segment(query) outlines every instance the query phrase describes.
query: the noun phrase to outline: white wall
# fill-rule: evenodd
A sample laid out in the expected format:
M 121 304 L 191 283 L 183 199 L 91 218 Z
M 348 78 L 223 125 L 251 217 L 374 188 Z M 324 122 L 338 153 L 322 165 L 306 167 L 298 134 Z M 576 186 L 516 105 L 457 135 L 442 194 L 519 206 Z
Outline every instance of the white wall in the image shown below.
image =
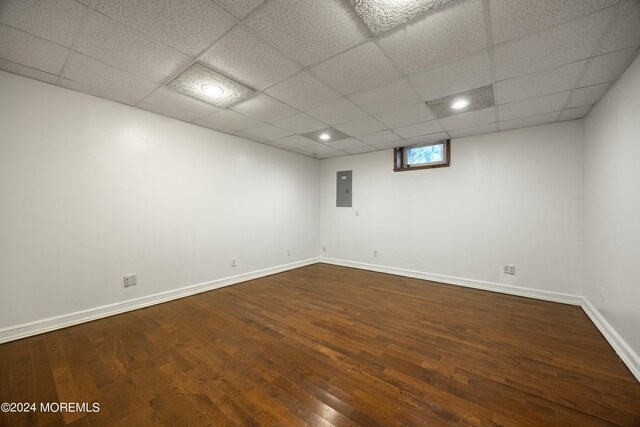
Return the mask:
M 327 249 L 321 255 L 327 258 L 421 272 L 472 285 L 477 281 L 483 287 L 499 284 L 580 296 L 582 289 L 582 121 L 573 121 L 452 140 L 452 167 L 408 172 L 392 172 L 392 150 L 321 161 L 321 225 L 320 244 Z M 353 208 L 335 208 L 336 171 L 353 170 Z M 502 274 L 502 264 L 515 264 L 516 277 Z M 373 250 L 378 250 L 378 258 L 373 257 Z
M 584 294 L 586 298 L 624 339 L 635 353 L 636 370 L 640 374 L 640 276 L 640 57 L 638 57 L 588 117 L 585 124 L 585 241 L 586 245 Z
M 318 161 L 242 139 L 0 71 L 0 329 L 200 283 L 316 257 L 318 248 Z M 138 285 L 124 290 L 122 280 L 125 273 L 138 273 Z M 238 258 L 238 267 L 231 268 L 231 258 Z

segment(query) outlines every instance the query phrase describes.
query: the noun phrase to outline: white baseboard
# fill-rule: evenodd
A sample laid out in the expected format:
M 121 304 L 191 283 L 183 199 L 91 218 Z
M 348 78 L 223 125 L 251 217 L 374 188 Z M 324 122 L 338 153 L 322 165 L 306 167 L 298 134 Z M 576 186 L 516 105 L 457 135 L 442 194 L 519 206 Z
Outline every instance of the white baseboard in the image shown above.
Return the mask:
M 584 297 L 582 305 L 584 311 L 599 330 L 639 382 L 640 382 L 640 357 L 595 307 Z
M 355 268 L 407 277 L 466 287 L 531 298 L 574 305 L 582 305 L 583 298 L 578 295 L 547 291 L 496 283 L 423 272 L 365 263 L 321 257 L 319 262 L 336 265 Z
M 188 286 L 168 291 L 115 303 L 44 319 L 0 329 L 0 343 L 11 341 L 74 325 L 157 304 L 224 287 L 309 265 L 318 263 L 318 257 L 255 271 L 234 276 Z

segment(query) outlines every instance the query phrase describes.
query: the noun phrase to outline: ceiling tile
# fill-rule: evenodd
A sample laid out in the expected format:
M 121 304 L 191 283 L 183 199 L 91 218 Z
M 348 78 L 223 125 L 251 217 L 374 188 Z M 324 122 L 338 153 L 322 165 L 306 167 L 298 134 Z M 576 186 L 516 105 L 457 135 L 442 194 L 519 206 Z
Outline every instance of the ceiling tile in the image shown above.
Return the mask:
M 247 116 L 260 120 L 270 122 L 295 114 L 296 110 L 287 105 L 264 94 L 258 94 L 247 100 L 241 102 L 231 107 L 235 111 Z
M 440 123 L 445 130 L 454 130 L 476 126 L 489 123 L 496 121 L 495 111 L 495 107 L 491 107 L 485 109 L 464 113 L 447 117 L 440 119 Z
M 358 147 L 344 148 L 341 150 L 351 154 L 362 154 L 377 151 L 381 150 L 380 149 L 376 147 L 363 144 L 364 145 Z
M 352 121 L 366 116 L 368 115 L 347 98 L 340 98 L 340 99 L 308 111 L 308 114 L 321 121 L 332 125 Z
M 314 141 L 318 143 L 323 143 L 327 144 L 331 141 L 335 141 L 349 138 L 349 136 L 345 134 L 334 128 L 328 128 L 320 131 L 316 131 L 307 133 L 300 135 L 306 138 Z
M 338 141 L 328 142 L 325 144 L 340 150 L 352 149 L 356 149 L 366 147 L 371 147 L 354 138 L 349 138 L 341 140 Z
M 30 78 L 43 81 L 52 84 L 56 84 L 58 80 L 58 76 L 51 74 L 13 62 L 2 59 L 0 59 L 0 69 L 16 74 L 22 75 Z
M 370 114 L 376 114 L 389 111 L 397 110 L 420 101 L 406 81 L 402 79 L 395 82 L 362 92 L 357 93 L 349 96 L 349 98 Z
M 288 137 L 276 140 L 276 141 L 286 147 L 293 148 L 299 148 L 317 144 L 316 142 L 298 135 L 293 135 Z
M 369 116 L 362 119 L 360 119 L 353 121 L 334 126 L 339 130 L 351 136 L 358 136 L 372 133 L 380 131 L 387 128 L 385 126 L 373 117 Z
M 375 117 L 384 124 L 390 128 L 394 128 L 401 127 L 434 119 L 435 118 L 424 102 L 421 102 L 393 111 L 377 114 Z
M 397 140 L 399 139 L 399 136 L 391 130 L 385 130 L 385 131 L 374 133 L 374 134 L 359 136 L 358 139 L 370 145 L 372 145 L 384 143 Z
M 311 75 L 310 73 L 305 71 L 295 75 L 284 81 L 279 83 L 264 92 L 299 109 L 304 110 L 329 102 L 341 96 L 332 89 Z
M 295 151 L 308 155 L 319 158 L 324 158 L 342 154 L 344 153 L 331 147 L 326 145 L 320 144 L 310 146 L 304 147 L 295 150 Z
M 270 124 L 263 124 L 253 128 L 245 129 L 244 133 L 262 138 L 266 140 L 274 140 L 283 138 L 292 134 L 290 132 L 272 125 Z
M 555 112 L 547 113 L 525 117 L 522 117 L 514 119 L 503 121 L 499 123 L 500 130 L 507 130 L 527 127 L 540 125 L 554 122 L 557 120 L 559 112 Z
M 243 19 L 265 1 L 263 0 L 214 0 L 215 2 L 237 18 L 241 20 Z
M 225 128 L 230 128 L 236 130 L 243 130 L 250 127 L 254 127 L 261 123 L 260 121 L 250 118 L 231 110 L 223 110 L 202 118 L 206 121 Z
M 497 131 L 497 123 L 489 123 L 483 125 L 451 131 L 448 132 L 451 138 L 460 138 L 470 136 L 492 133 Z
M 582 0 L 578 1 L 556 0 L 490 0 L 491 21 L 493 32 L 493 42 L 496 44 L 537 32 L 551 26 L 575 19 L 591 12 L 616 4 L 620 0 Z
M 197 118 L 201 118 L 218 110 L 218 108 L 210 104 L 190 97 L 177 92 L 165 86 L 161 86 L 141 103 L 139 107 L 149 111 L 186 121 L 191 121 Z
M 447 133 L 439 133 L 433 134 L 426 135 L 410 138 L 406 140 L 407 145 L 411 145 L 426 144 L 438 141 L 442 141 L 448 138 Z
M 13 28 L 6 25 L 0 24 L 0 57 L 15 63 L 56 75 L 59 75 L 61 71 L 69 52 L 69 49 Z
M 231 16 L 209 0 L 173 0 L 159 4 L 157 0 L 99 0 L 96 10 L 126 25 L 191 57 L 195 57 L 234 26 L 236 22 Z
M 294 63 L 259 39 L 243 25 L 238 25 L 232 30 L 226 34 L 208 50 L 202 58 L 201 62 L 213 68 L 230 77 L 257 89 L 262 89 L 290 76 L 300 69 L 300 66 Z
M 338 55 L 320 64 L 312 69 L 315 74 L 334 88 L 344 94 L 348 94 L 378 86 L 397 80 L 400 76 L 375 43 L 369 42 Z
M 75 52 L 70 60 L 65 73 L 66 77 L 63 82 L 64 87 L 88 93 L 96 96 L 131 105 L 135 105 L 152 92 L 158 85 L 152 82 L 116 69 L 93 58 Z
M 464 114 L 470 112 L 496 106 L 495 105 L 493 90 L 493 85 L 483 87 L 433 100 L 427 102 L 428 107 L 435 117 L 440 119 L 451 116 Z M 453 105 L 459 102 L 466 102 L 463 106 L 455 109 Z
M 202 119 L 196 119 L 192 121 L 192 123 L 203 127 L 209 128 L 209 129 L 225 133 L 230 134 L 237 132 L 235 129 L 212 123 L 213 122 L 206 121 Z
M 595 103 L 602 96 L 603 96 L 609 87 L 610 83 L 604 83 L 595 85 L 576 89 L 571 93 L 569 101 L 566 106 L 566 108 L 570 108 L 584 106 L 589 106 Z
M 526 99 L 533 98 L 539 96 L 573 89 L 578 81 L 587 61 L 583 60 L 565 65 L 552 69 L 498 82 L 497 83 L 497 102 L 501 104 Z
M 314 119 L 303 113 L 299 113 L 273 123 L 277 126 L 295 133 L 304 133 L 319 130 L 327 127 L 327 124 Z
M 410 145 L 409 141 L 403 140 L 395 140 L 397 141 L 393 141 L 377 144 L 374 147 L 379 150 L 389 149 Z
M 419 72 L 471 54 L 486 48 L 486 39 L 483 10 L 481 0 L 470 0 L 462 2 L 450 2 L 435 10 L 430 11 L 420 18 L 396 30 L 381 36 L 380 42 L 395 63 L 403 73 L 407 74 Z
M 582 18 L 550 29 L 541 33 L 495 46 L 494 51 L 497 81 L 550 68 L 587 58 L 591 55 L 611 16 L 613 9 L 605 9 Z
M 371 0 L 350 0 L 356 12 L 364 21 L 372 32 L 377 35 L 390 30 L 410 21 L 420 15 L 435 7 L 438 7 L 450 0 L 411 0 L 407 1 Z
M 9 0 L 3 0 L 0 6 L 0 21 L 13 27 L 66 47 L 70 47 L 77 32 L 81 21 L 87 9 L 87 7 L 73 0 L 49 0 L 45 1 Z
M 351 47 L 364 40 L 367 34 L 363 23 L 359 21 L 347 3 L 339 0 L 308 1 L 294 0 L 271 0 L 265 4 L 243 21 L 252 28 L 263 38 L 271 43 L 287 55 L 307 66 L 314 64 Z
M 626 68 L 638 48 L 633 47 L 590 58 L 585 74 L 580 83 L 581 86 L 587 86 L 616 80 Z
M 587 114 L 591 108 L 590 104 L 589 106 L 585 106 L 574 108 L 567 109 L 563 110 L 559 117 L 559 121 L 573 120 L 578 119 L 584 118 Z
M 620 4 L 620 8 L 617 12 L 615 20 L 613 24 L 603 38 L 598 53 L 600 54 L 634 46 L 640 45 L 640 1 L 636 0 L 629 0 Z
M 498 106 L 499 118 L 501 121 L 530 116 L 537 115 L 544 113 L 558 111 L 562 109 L 570 93 L 570 91 L 544 96 L 528 100 L 505 104 Z
M 443 131 L 443 129 L 439 123 L 435 120 L 429 121 L 412 125 L 394 129 L 394 132 L 404 138 L 410 138 L 419 136 L 424 135 L 437 133 Z
M 77 51 L 100 60 L 110 65 L 157 82 L 163 82 L 189 63 L 191 59 L 177 51 L 158 42 L 100 13 L 93 12 L 88 26 L 83 36 L 78 42 Z
M 420 73 L 409 76 L 409 79 L 425 101 L 439 98 L 448 95 L 463 92 L 475 88 L 491 84 L 492 80 L 490 67 L 488 53 L 484 51 L 480 53 L 460 60 L 454 61 L 439 67 Z
M 241 131 L 234 134 L 234 136 L 236 136 L 252 141 L 262 143 L 266 143 L 267 141 L 266 139 L 253 135 L 247 133 L 243 131 Z

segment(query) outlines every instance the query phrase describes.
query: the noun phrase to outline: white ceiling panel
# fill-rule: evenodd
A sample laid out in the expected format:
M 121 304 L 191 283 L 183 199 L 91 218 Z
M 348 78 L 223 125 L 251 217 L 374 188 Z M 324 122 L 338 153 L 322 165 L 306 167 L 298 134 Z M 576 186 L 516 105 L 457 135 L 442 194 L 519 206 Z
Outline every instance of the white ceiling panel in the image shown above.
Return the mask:
M 454 61 L 427 71 L 409 76 L 409 79 L 424 100 L 431 100 L 440 98 L 449 95 L 462 92 L 491 84 L 492 80 L 489 59 L 487 51 L 482 52 L 463 59 Z
M 271 0 L 257 10 L 244 21 L 262 37 L 267 40 L 283 52 L 306 66 L 312 65 L 353 46 L 364 40 L 367 34 L 364 25 L 350 9 L 350 5 L 339 0 Z
M 215 2 L 237 18 L 241 20 L 243 19 L 257 8 L 261 4 L 265 1 L 263 0 L 214 0 Z
M 383 130 L 387 128 L 386 126 L 381 123 L 373 117 L 369 116 L 362 119 L 359 119 L 354 121 L 341 124 L 335 126 L 335 128 L 351 136 L 357 137 L 357 136 L 369 134 Z
M 308 72 L 304 71 L 293 76 L 288 79 L 273 86 L 264 92 L 299 109 L 304 110 L 323 104 L 327 103 L 340 97 L 338 93 L 325 84 L 320 81 Z
M 533 98 L 538 96 L 570 90 L 575 87 L 587 61 L 583 60 L 565 65 L 552 69 L 523 76 L 497 82 L 497 102 L 500 104 Z
M 101 97 L 130 105 L 136 104 L 151 93 L 158 85 L 152 82 L 116 69 L 93 58 L 75 52 L 71 58 L 66 70 L 64 86 L 76 90 L 83 91 Z
M 231 128 L 220 125 L 201 119 L 196 119 L 192 121 L 192 123 L 203 127 L 209 128 L 209 129 L 225 133 L 230 134 L 237 132 L 236 130 Z
M 341 150 L 367 148 L 367 147 L 371 148 L 371 146 L 365 144 L 357 139 L 353 138 L 344 139 L 332 142 L 328 142 L 325 144 L 331 146 L 334 148 Z
M 0 57 L 15 63 L 46 72 L 50 74 L 59 75 L 63 67 L 69 52 L 69 49 L 0 23 Z
M 361 147 L 343 148 L 342 151 L 344 151 L 350 154 L 362 154 L 377 151 L 381 150 L 380 149 L 376 147 L 363 144 L 365 145 L 359 146 Z
M 229 14 L 209 0 L 173 0 L 164 3 L 159 8 L 157 0 L 99 0 L 96 9 L 100 12 L 126 25 L 191 57 L 195 57 L 234 26 L 236 22 Z
M 616 16 L 615 21 L 603 38 L 598 53 L 600 54 L 634 46 L 640 45 L 640 1 L 636 0 L 627 0 L 621 4 Z
M 394 129 L 394 132 L 404 138 L 410 138 L 418 136 L 443 132 L 442 126 L 435 120 L 429 121 L 412 125 Z
M 308 114 L 321 121 L 332 125 L 351 121 L 362 118 L 368 115 L 347 98 L 344 97 L 330 103 L 313 109 L 308 111 Z
M 562 109 L 570 93 L 569 91 L 545 96 L 528 100 L 505 104 L 498 106 L 499 119 L 502 121 L 518 118 L 542 114 L 543 113 L 558 111 Z
M 270 122 L 295 114 L 297 110 L 264 94 L 258 94 L 231 107 L 232 110 L 247 116 L 260 120 Z
M 385 131 L 374 133 L 374 134 L 359 136 L 358 139 L 363 142 L 370 145 L 374 145 L 394 141 L 400 139 L 400 138 L 397 134 L 390 130 L 385 130 Z
M 616 79 L 626 68 L 637 49 L 636 46 L 618 51 L 590 58 L 587 69 L 580 83 L 581 86 L 587 86 L 612 81 Z
M 201 118 L 218 110 L 218 108 L 208 103 L 184 95 L 164 86 L 161 86 L 140 104 L 140 108 L 151 111 L 171 117 L 186 121 L 191 121 L 197 118 Z
M 163 82 L 190 62 L 189 57 L 100 13 L 92 12 L 88 27 L 78 42 L 77 51 L 100 60 L 115 67 L 157 82 Z
M 608 8 L 562 25 L 554 27 L 541 33 L 498 45 L 494 49 L 496 72 L 496 79 L 501 80 L 550 68 L 587 58 L 591 55 L 611 16 L 613 9 Z
M 493 41 L 496 44 L 537 32 L 554 25 L 569 21 L 600 9 L 617 4 L 621 0 L 533 0 L 491 0 L 490 5 Z
M 344 94 L 349 94 L 385 84 L 397 80 L 400 76 L 395 69 L 375 43 L 371 42 L 356 47 L 348 51 L 338 55 L 320 64 L 312 69 L 315 74 L 334 88 Z
M 580 119 L 585 117 L 590 110 L 591 106 L 581 106 L 583 107 L 571 108 L 563 110 L 560 116 L 559 120 L 562 121 Z
M 470 136 L 485 134 L 495 132 L 497 131 L 497 123 L 489 123 L 483 125 L 467 128 L 450 131 L 448 132 L 451 138 L 460 138 Z
M 30 0 L 3 0 L 0 5 L 0 22 L 63 46 L 70 48 L 87 8 L 83 5 L 73 0 L 48 0 L 44 1 Z
M 589 106 L 595 103 L 607 90 L 609 86 L 609 82 L 595 85 L 576 89 L 571 93 L 569 101 L 566 106 L 566 108 L 571 108 L 583 106 Z
M 301 67 L 288 59 L 283 55 L 259 39 L 243 25 L 238 25 L 232 30 L 226 34 L 207 51 L 202 58 L 201 62 L 222 73 L 250 87 L 257 89 L 263 89 L 292 75 Z
M 404 79 L 362 92 L 356 93 L 348 97 L 363 109 L 371 114 L 376 114 L 399 109 L 421 101 L 415 94 L 407 82 Z
M 448 137 L 446 133 L 438 133 L 436 134 L 432 134 L 426 135 L 410 138 L 406 140 L 407 145 L 411 145 L 426 144 L 433 142 L 440 141 L 447 139 Z
M 499 124 L 500 130 L 507 130 L 527 127 L 540 125 L 554 122 L 558 119 L 559 111 L 542 114 L 502 121 Z
M 474 53 L 486 48 L 486 34 L 482 4 L 480 0 L 468 0 L 460 2 L 450 2 L 439 8 L 431 11 L 401 28 L 382 35 L 380 41 L 394 62 L 404 74 L 416 73 Z
M 288 137 L 276 140 L 277 142 L 284 146 L 291 148 L 299 148 L 317 144 L 316 142 L 306 138 L 299 135 L 293 135 Z
M 374 147 L 378 150 L 392 149 L 393 148 L 405 146 L 410 145 L 409 141 L 403 140 L 395 140 L 397 141 L 393 141 L 377 144 Z M 390 161 L 391 163 L 391 159 L 390 157 Z
M 274 140 L 283 138 L 291 135 L 291 132 L 285 130 L 277 127 L 270 124 L 263 124 L 254 128 L 250 128 L 245 130 L 244 132 L 251 135 L 257 136 L 266 140 Z
M 454 130 L 471 127 L 494 122 L 496 122 L 495 107 L 490 107 L 490 108 L 453 115 L 445 118 L 440 119 L 440 123 L 445 130 Z
M 42 81 L 53 84 L 57 83 L 58 79 L 58 76 L 51 74 L 38 70 L 13 62 L 2 59 L 0 59 L 0 69 L 34 79 Z
M 234 134 L 234 136 L 236 136 L 253 141 L 261 143 L 266 143 L 269 141 L 265 139 L 254 135 L 249 134 L 244 131 L 240 131 Z
M 275 122 L 274 124 L 279 127 L 288 130 L 293 133 L 306 133 L 316 131 L 328 127 L 328 125 L 313 118 L 303 113 L 297 113 L 297 114 Z
M 231 110 L 223 110 L 202 118 L 206 121 L 226 128 L 233 129 L 237 131 L 246 129 L 250 127 L 254 127 L 261 123 L 260 121 L 250 118 Z
M 310 155 L 314 157 L 321 158 L 325 158 L 337 156 L 344 154 L 344 152 L 339 151 L 332 147 L 322 144 L 316 144 L 316 145 L 304 147 L 294 150 L 294 151 Z
M 396 128 L 427 121 L 432 120 L 435 118 L 424 102 L 421 102 L 396 110 L 375 115 L 378 120 L 390 128 Z

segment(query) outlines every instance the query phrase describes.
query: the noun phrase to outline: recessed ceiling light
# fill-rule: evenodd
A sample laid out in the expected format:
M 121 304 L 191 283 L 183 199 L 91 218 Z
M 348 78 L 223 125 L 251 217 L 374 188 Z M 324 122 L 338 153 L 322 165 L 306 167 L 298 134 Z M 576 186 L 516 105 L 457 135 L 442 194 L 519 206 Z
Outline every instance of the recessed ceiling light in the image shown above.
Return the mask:
M 204 84 L 200 87 L 204 93 L 209 96 L 216 97 L 222 95 L 224 91 L 221 87 L 213 84 Z
M 452 109 L 461 109 L 467 107 L 469 104 L 470 103 L 468 99 L 462 98 L 457 98 L 459 99 L 454 100 L 452 104 L 450 105 Z
M 327 129 L 306 133 L 300 135 L 317 142 L 324 143 L 322 142 L 332 141 L 332 142 L 348 138 L 350 136 L 333 128 L 325 128 Z
M 435 7 L 442 5 L 451 0 L 350 0 L 352 5 L 358 14 L 364 21 L 372 32 L 376 35 L 400 25 Z
M 324 141 L 331 139 L 330 133 L 324 132 L 317 137 L 320 139 Z
M 254 93 L 255 91 L 225 76 L 196 62 L 168 85 L 185 94 L 202 100 L 220 107 L 224 107 L 242 100 Z

